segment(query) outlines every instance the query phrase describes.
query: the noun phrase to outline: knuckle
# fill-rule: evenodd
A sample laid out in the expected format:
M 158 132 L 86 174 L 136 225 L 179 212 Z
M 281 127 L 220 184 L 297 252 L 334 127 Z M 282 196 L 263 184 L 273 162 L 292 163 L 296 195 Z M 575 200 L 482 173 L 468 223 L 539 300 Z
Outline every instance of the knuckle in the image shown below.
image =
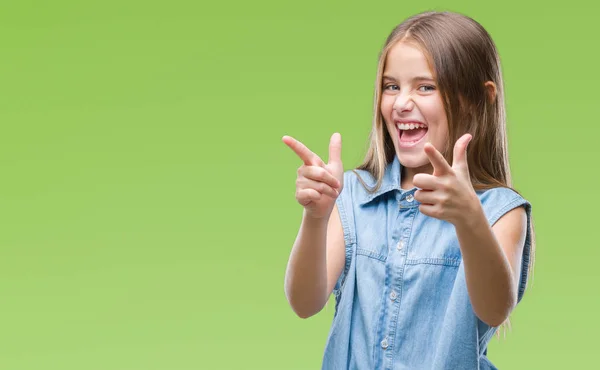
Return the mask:
M 321 193 L 325 193 L 327 191 L 327 187 L 326 184 L 322 183 L 319 183 L 318 187 L 318 191 Z
M 324 179 L 324 175 L 323 170 L 322 168 L 316 167 L 314 172 L 314 176 L 315 180 L 321 181 Z

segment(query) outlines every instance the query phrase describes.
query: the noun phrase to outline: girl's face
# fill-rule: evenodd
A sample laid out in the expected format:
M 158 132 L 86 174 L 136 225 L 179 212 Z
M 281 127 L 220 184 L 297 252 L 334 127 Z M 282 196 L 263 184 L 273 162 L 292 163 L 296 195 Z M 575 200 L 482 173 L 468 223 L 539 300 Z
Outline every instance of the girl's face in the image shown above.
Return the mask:
M 401 42 L 395 45 L 388 53 L 382 83 L 382 96 L 380 109 L 387 129 L 392 138 L 396 153 L 402 165 L 408 168 L 432 167 L 424 150 L 424 144 L 430 141 L 441 153 L 445 148 L 448 132 L 448 124 L 441 96 L 436 85 L 424 54 L 416 47 Z

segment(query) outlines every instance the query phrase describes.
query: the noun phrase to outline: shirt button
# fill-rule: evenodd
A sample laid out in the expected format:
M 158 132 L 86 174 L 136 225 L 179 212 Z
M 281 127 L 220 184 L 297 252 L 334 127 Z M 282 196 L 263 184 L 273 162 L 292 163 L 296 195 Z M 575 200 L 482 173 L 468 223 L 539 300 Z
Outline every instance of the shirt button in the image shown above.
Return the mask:
M 404 246 L 404 240 L 403 242 L 402 240 L 398 242 L 397 246 L 397 250 L 401 250 Z
M 412 194 L 408 194 L 410 195 L 407 195 L 406 200 L 407 202 L 411 202 L 415 199 L 414 198 Z
M 397 293 L 394 291 L 393 290 L 390 294 L 390 298 L 392 301 L 396 300 L 397 296 Z
M 386 338 L 381 341 L 381 346 L 383 349 L 387 349 L 389 345 L 388 340 L 387 342 L 387 338 Z

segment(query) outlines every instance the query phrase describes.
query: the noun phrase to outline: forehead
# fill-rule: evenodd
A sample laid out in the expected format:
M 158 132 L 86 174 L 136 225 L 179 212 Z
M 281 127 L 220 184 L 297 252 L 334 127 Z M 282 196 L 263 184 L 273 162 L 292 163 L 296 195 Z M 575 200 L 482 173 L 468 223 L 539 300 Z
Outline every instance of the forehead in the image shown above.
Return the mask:
M 415 75 L 428 75 L 432 77 L 433 73 L 430 68 L 426 55 L 422 52 L 420 48 L 411 43 L 403 42 L 399 42 L 390 49 L 386 57 L 385 67 L 384 71 L 386 75 L 392 75 L 398 77 L 405 77 L 409 78 Z

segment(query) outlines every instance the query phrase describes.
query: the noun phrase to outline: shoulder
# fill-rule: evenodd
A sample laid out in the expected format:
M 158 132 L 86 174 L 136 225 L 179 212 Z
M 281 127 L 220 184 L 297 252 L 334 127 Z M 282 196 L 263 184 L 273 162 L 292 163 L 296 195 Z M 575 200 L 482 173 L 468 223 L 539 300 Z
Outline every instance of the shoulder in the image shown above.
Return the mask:
M 363 183 L 372 188 L 376 183 L 376 178 L 369 172 L 365 170 L 359 169 L 353 168 L 355 169 L 346 170 L 344 173 L 344 181 L 346 185 L 346 180 L 350 184 L 354 185 Z
M 336 200 L 336 204 L 344 227 L 350 235 L 349 240 L 352 240 L 353 226 L 356 218 L 360 218 L 362 206 L 376 195 L 368 190 L 376 185 L 376 179 L 368 171 L 356 169 L 351 169 L 344 172 L 343 179 L 343 188 Z
M 338 197 L 336 201 L 338 208 L 348 211 L 352 209 L 355 202 L 360 201 L 364 196 L 361 192 L 362 185 L 357 174 L 357 170 L 351 169 L 353 170 L 346 170 L 343 175 L 343 188 Z
M 339 196 L 355 202 L 363 202 L 370 194 L 368 190 L 369 188 L 373 188 L 376 184 L 376 180 L 368 171 L 357 169 L 352 169 L 344 171 L 343 182 L 343 189 Z
M 499 220 L 502 216 L 518 207 L 522 207 L 528 217 L 529 217 L 531 210 L 531 203 L 516 191 L 507 187 L 497 187 L 494 188 L 476 192 L 479 198 L 488 221 L 492 224 Z

